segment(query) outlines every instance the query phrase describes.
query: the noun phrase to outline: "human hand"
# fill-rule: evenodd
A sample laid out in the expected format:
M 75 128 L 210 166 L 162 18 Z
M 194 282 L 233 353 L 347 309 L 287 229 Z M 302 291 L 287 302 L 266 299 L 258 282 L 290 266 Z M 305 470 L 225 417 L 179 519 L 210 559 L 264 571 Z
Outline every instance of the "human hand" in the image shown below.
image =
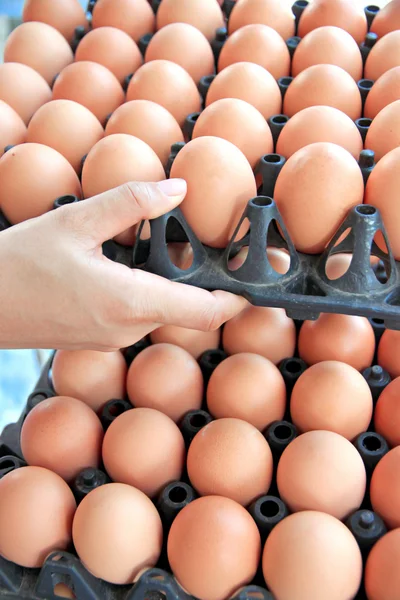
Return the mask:
M 161 325 L 168 324 L 206 331 L 217 328 L 242 310 L 247 303 L 243 298 L 221 291 L 212 292 L 170 281 L 155 275 L 112 262 L 102 254 L 102 243 L 144 219 L 151 219 L 169 211 L 182 201 L 186 192 L 186 184 L 183 180 L 175 179 L 157 183 L 130 183 L 92 198 L 59 208 L 42 216 L 17 225 L 0 233 L 1 274 L 0 279 L 0 348 L 15 348 L 90 349 L 108 351 L 129 346 Z

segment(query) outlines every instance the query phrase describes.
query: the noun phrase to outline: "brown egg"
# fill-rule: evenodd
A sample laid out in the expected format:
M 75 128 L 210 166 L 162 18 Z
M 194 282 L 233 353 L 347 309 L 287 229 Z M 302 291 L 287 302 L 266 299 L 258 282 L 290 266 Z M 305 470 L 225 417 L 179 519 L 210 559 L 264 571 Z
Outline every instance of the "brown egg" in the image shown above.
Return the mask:
M 359 43 L 363 42 L 367 32 L 367 20 L 362 5 L 355 0 L 312 0 L 303 12 L 298 25 L 298 36 L 303 37 L 311 31 L 323 26 L 334 26 L 339 27 L 345 30 Z
M 290 403 L 290 410 L 292 421 L 301 432 L 316 430 L 324 430 L 336 432 L 351 441 L 359 434 L 367 430 L 372 417 L 373 405 L 371 391 L 364 377 L 355 369 L 349 365 L 338 361 L 324 361 L 316 364 L 307 369 L 298 379 L 292 391 Z
M 123 103 L 124 99 L 124 93 L 122 88 L 115 76 L 104 66 L 94 62 L 82 61 L 69 65 L 64 69 L 56 79 L 53 89 L 53 99 L 67 99 L 72 100 L 81 104 L 90 110 L 98 119 L 103 124 L 107 116 Z
M 108 473 L 114 481 L 134 486 L 150 497 L 157 495 L 165 485 L 180 478 L 183 470 L 185 459 L 185 446 L 183 436 L 175 423 L 166 415 L 156 410 L 149 408 L 135 408 L 124 413 L 117 417 L 106 431 L 103 446 L 103 462 Z
M 313 106 L 322 105 L 331 106 L 340 110 L 346 114 L 354 121 L 361 116 L 362 107 L 361 102 L 361 96 L 356 83 L 350 75 L 340 67 L 334 65 L 322 64 L 309 67 L 300 73 L 291 83 L 286 91 L 283 106 L 283 110 L 284 114 L 291 116 L 309 106 Z
M 58 395 L 68 396 L 79 399 L 89 405 L 93 410 L 98 411 L 108 401 L 112 399 L 123 399 L 125 394 L 125 382 L 127 370 L 126 363 L 122 353 L 118 351 L 105 353 L 91 350 L 57 350 L 52 365 L 52 382 Z
M 238 0 L 235 4 L 229 18 L 228 29 L 230 34 L 243 27 L 250 24 L 263 24 L 270 27 L 279 33 L 284 40 L 285 40 L 295 35 L 295 26 L 294 15 L 290 8 L 287 4 L 274 0 Z
M 27 131 L 25 124 L 17 112 L 2 100 L 0 100 L 0 157 L 2 156 L 5 147 L 9 145 L 17 145 L 26 141 Z
M 132 584 L 137 574 L 147 567 L 153 567 L 156 563 L 161 551 L 163 535 L 161 520 L 153 503 L 140 491 L 130 486 L 118 483 L 112 483 L 97 488 L 88 494 L 79 505 L 73 523 L 73 537 L 74 545 L 79 557 L 87 569 L 94 575 L 106 581 L 117 584 Z
M 84 9 L 78 0 L 58 0 L 55 4 L 53 0 L 25 0 L 23 9 L 22 18 L 23 22 L 33 21 L 37 21 L 48 24 L 56 29 L 66 38 L 68 42 L 72 41 L 76 27 L 82 26 L 87 30 L 88 24 Z
M 6 474 L 0 481 L 0 555 L 9 561 L 28 568 L 37 568 L 41 567 L 48 554 L 56 550 L 65 550 L 69 547 L 71 540 L 72 522 L 76 507 L 75 499 L 68 485 L 56 474 L 44 468 L 32 466 L 17 469 Z
M 384 73 L 395 67 L 400 66 L 400 31 L 396 30 L 387 34 L 382 38 L 378 40 L 371 50 L 366 61 L 364 71 L 364 77 L 368 79 L 376 80 Z
M 281 374 L 278 369 L 272 362 L 261 356 L 249 353 L 240 353 L 229 357 L 220 363 L 214 371 L 210 379 L 207 389 L 207 406 L 211 414 L 216 418 L 232 417 L 246 421 L 261 431 L 274 421 L 283 419 L 286 406 L 286 392 L 285 383 Z
M 142 66 L 134 75 L 129 85 L 126 97 L 127 101 L 141 99 L 153 101 L 167 109 L 174 117 L 180 126 L 182 126 L 188 114 L 201 111 L 201 99 L 195 83 L 188 73 L 179 65 L 170 61 L 162 60 L 155 60 Z
M 158 328 L 151 333 L 150 337 L 152 344 L 172 344 L 181 347 L 194 357 L 196 360 L 207 350 L 215 349 L 219 347 L 221 333 L 220 329 L 206 332 L 169 325 Z M 179 376 L 182 377 L 182 372 Z
M 378 463 L 373 472 L 370 487 L 370 497 L 373 510 L 379 514 L 385 522 L 389 529 L 400 527 L 400 446 L 397 446 L 384 455 Z
M 312 254 L 322 252 L 347 215 L 351 208 L 363 202 L 364 186 L 362 175 L 358 164 L 348 151 L 338 145 L 326 142 L 318 142 L 302 148 L 293 154 L 284 165 L 277 179 L 274 192 L 274 198 L 293 242 L 297 250 Z
M 399 331 L 387 329 L 384 332 L 380 340 L 378 347 L 378 364 L 388 371 L 392 378 L 396 378 L 400 376 L 400 333 Z
M 400 99 L 388 105 L 379 112 L 375 117 L 368 130 L 365 142 L 365 148 L 375 151 L 375 158 L 376 162 L 392 150 L 400 146 Z
M 187 71 L 197 84 L 203 76 L 214 73 L 215 69 L 215 64 L 213 52 L 207 38 L 195 27 L 187 23 L 171 23 L 158 31 L 151 40 L 146 50 L 145 57 L 145 62 L 161 59 L 169 60 L 181 66 Z
M 80 42 L 77 48 L 75 56 L 75 61 L 92 61 L 101 64 L 111 71 L 122 85 L 126 76 L 136 71 L 143 64 L 143 59 L 139 48 L 129 35 L 123 31 L 114 27 L 100 27 L 89 32 Z
M 157 29 L 159 30 L 169 24 L 174 23 L 187 23 L 192 25 L 201 31 L 206 38 L 211 42 L 215 37 L 216 29 L 224 26 L 224 18 L 221 10 L 214 0 L 190 0 L 190 4 L 185 0 L 163 0 L 157 12 Z
M 382 435 L 392 447 L 400 446 L 400 411 L 398 399 L 400 394 L 400 377 L 397 377 L 383 390 L 379 397 L 375 408 L 374 417 L 374 423 L 375 431 Z
M 400 99 L 400 65 L 387 71 L 380 76 L 369 91 L 364 107 L 364 116 L 367 118 L 374 119 L 381 110 L 393 102 Z
M 375 350 L 375 339 L 372 327 L 367 318 L 356 316 L 331 313 L 323 313 L 314 321 L 305 321 L 301 327 L 298 341 L 299 355 L 309 365 L 324 361 L 335 360 L 346 363 L 359 371 L 371 366 Z
M 188 450 L 187 463 L 187 470 L 191 483 L 201 496 L 214 495 L 219 495 L 230 498 L 245 507 L 260 496 L 267 493 L 271 483 L 273 466 L 273 461 L 271 451 L 265 438 L 253 425 L 237 418 L 222 418 L 211 422 L 202 429 L 194 438 Z
M 185 590 L 200 600 L 224 600 L 229 597 L 241 587 L 251 582 L 256 573 L 261 551 L 260 535 L 254 521 L 246 510 L 234 501 L 218 496 L 208 496 L 208 497 L 196 499 L 181 510 L 174 521 L 168 536 L 168 559 L 173 573 Z
M 365 589 L 369 600 L 396 600 L 400 595 L 400 573 L 398 566 L 400 559 L 400 529 L 396 529 L 386 534 L 376 542 L 368 556 L 365 568 Z
M 137 43 L 143 35 L 153 32 L 155 27 L 155 17 L 150 5 L 146 0 L 97 0 L 94 7 L 92 15 L 92 22 L 93 28 L 97 28 L 107 26 L 118 28 L 125 32 Z
M 70 100 L 55 100 L 42 106 L 34 115 L 29 124 L 27 136 L 27 141 L 39 143 L 53 148 L 63 155 L 73 167 L 78 174 L 81 170 L 81 163 L 83 156 L 87 154 L 94 144 L 102 138 L 104 134 L 103 128 L 97 118 L 84 106 Z
M 279 461 L 277 473 L 277 483 L 280 497 L 288 506 L 292 512 L 307 510 L 315 510 L 327 513 L 341 520 L 360 507 L 366 488 L 366 472 L 361 456 L 353 445 L 346 439 L 337 433 L 322 430 L 306 432 L 294 439 L 285 449 Z
M 267 256 L 272 268 L 280 274 L 284 274 L 288 272 L 291 260 L 289 254 L 286 250 L 272 247 L 268 247 L 267 250 Z M 248 247 L 244 246 L 235 257 L 228 261 L 228 268 L 232 271 L 234 271 L 244 264 L 248 255 Z
M 52 148 L 36 143 L 26 143 L 14 147 L 2 156 L 0 160 L 0 206 L 7 219 L 13 224 L 19 223 L 25 220 L 36 217 L 52 209 L 54 201 L 60 196 L 72 194 L 80 198 L 82 194 L 79 180 L 73 168 L 61 154 Z
M 75 600 L 75 595 L 71 589 L 65 584 L 63 583 L 59 583 L 54 586 L 53 593 L 57 596 L 62 598 L 66 598 L 70 600 Z
M 277 32 L 267 25 L 257 24 L 253 24 L 244 26 L 229 36 L 220 53 L 218 63 L 218 72 L 232 64 L 243 61 L 252 62 L 266 68 L 275 79 L 289 75 L 290 71 L 290 54 L 285 42 Z
M 46 81 L 33 69 L 25 65 L 18 63 L 4 63 L 0 65 L 0 99 L 12 107 L 27 125 L 30 119 L 37 109 L 52 98 L 52 93 L 50 88 Z
M 325 271 L 327 278 L 331 280 L 335 280 L 339 278 L 345 274 L 348 270 L 350 266 L 352 259 L 352 254 L 337 253 L 339 254 L 330 255 L 326 263 Z
M 400 29 L 400 4 L 399 0 L 392 0 L 391 2 L 385 3 L 381 3 L 381 8 L 375 17 L 371 26 L 371 31 L 377 34 L 379 38 L 381 38 L 392 31 Z
M 308 145 L 318 142 L 330 142 L 341 146 L 351 153 L 357 161 L 363 148 L 363 142 L 360 134 L 354 122 L 343 112 L 335 108 L 328 106 L 311 106 L 296 113 L 287 123 L 282 130 L 277 141 L 276 152 L 288 158 L 298 150 Z
M 362 557 L 356 541 L 347 527 L 330 515 L 315 511 L 304 511 L 285 518 L 276 526 L 268 537 L 263 551 L 262 566 L 265 581 L 277 600 L 305 599 L 312 600 L 347 600 L 356 596 L 362 577 Z

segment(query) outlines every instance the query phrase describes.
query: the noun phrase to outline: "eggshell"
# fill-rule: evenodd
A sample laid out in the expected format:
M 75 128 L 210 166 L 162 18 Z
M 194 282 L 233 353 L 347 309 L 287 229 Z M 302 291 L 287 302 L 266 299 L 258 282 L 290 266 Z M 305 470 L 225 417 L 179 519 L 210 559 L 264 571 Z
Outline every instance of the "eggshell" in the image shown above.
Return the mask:
M 123 399 L 125 394 L 125 382 L 127 370 L 125 359 L 119 351 L 106 353 L 89 350 L 57 350 L 52 363 L 52 382 L 58 395 L 69 396 L 81 400 L 90 406 L 93 410 L 98 411 L 108 401 L 112 399 Z
M 131 584 L 138 573 L 146 567 L 153 567 L 156 563 L 161 551 L 163 535 L 161 520 L 153 503 L 141 492 L 133 487 L 118 483 L 112 483 L 97 488 L 85 497 L 78 507 L 73 524 L 73 538 L 76 551 L 87 569 L 97 577 L 116 584 Z
M 296 343 L 296 331 L 294 321 L 288 317 L 283 309 L 248 305 L 241 313 L 226 323 L 224 327 L 222 340 L 224 349 L 228 354 L 235 354 L 243 352 L 248 352 L 258 354 L 277 364 L 283 359 L 294 355 Z
M 193 356 L 197 360 L 206 350 L 217 349 L 219 346 L 221 333 L 220 329 L 205 332 L 196 330 L 179 327 L 171 325 L 167 325 L 158 328 L 151 333 L 150 337 L 152 344 L 172 344 L 181 347 Z
M 71 600 L 75 600 L 75 596 L 72 590 L 65 584 L 63 583 L 59 583 L 54 586 L 53 593 L 57 596 L 58 596 L 62 598 L 66 598 Z
M 230 34 L 243 27 L 249 24 L 263 24 L 269 26 L 279 33 L 284 40 L 285 40 L 295 35 L 295 22 L 293 13 L 288 5 L 276 0 L 238 0 L 234 5 L 228 21 L 228 29 Z
M 298 150 L 308 145 L 318 142 L 330 142 L 341 146 L 349 152 L 357 161 L 363 148 L 363 142 L 360 134 L 354 122 L 343 112 L 335 108 L 328 106 L 311 106 L 300 111 L 291 117 L 282 130 L 277 141 L 276 152 L 288 158 Z
M 376 404 L 374 415 L 374 423 L 375 431 L 383 436 L 392 447 L 400 446 L 400 410 L 399 406 L 400 384 L 400 377 L 396 377 L 381 393 Z
M 233 33 L 226 41 L 220 53 L 218 63 L 218 71 L 222 71 L 225 68 L 234 63 L 245 61 L 258 64 L 267 69 L 275 79 L 289 75 L 290 71 L 290 56 L 289 51 L 284 41 L 276 31 L 267 25 L 257 24 L 251 24 L 243 27 Z
M 284 165 L 277 179 L 274 192 L 274 198 L 296 249 L 303 252 L 314 254 L 322 252 L 339 227 L 351 208 L 363 202 L 364 186 L 362 175 L 357 162 L 343 147 L 327 142 L 318 142 L 302 148 L 293 154 Z
M 195 83 L 188 73 L 181 66 L 166 60 L 155 60 L 148 63 L 144 64 L 134 75 L 128 87 L 126 101 L 142 99 L 153 101 L 167 109 L 174 117 L 181 128 L 187 116 L 187 115 L 201 110 L 201 99 Z
M 374 84 L 368 93 L 364 108 L 364 116 L 367 118 L 374 119 L 381 110 L 393 102 L 400 99 L 400 65 L 387 71 L 380 76 Z
M 26 143 L 14 147 L 2 156 L 0 160 L 0 206 L 5 215 L 12 224 L 16 224 L 28 219 L 36 217 L 52 209 L 54 201 L 60 196 L 71 194 L 81 198 L 81 188 L 79 180 L 73 168 L 61 154 L 52 148 L 36 143 Z
M 108 26 L 114 27 L 120 29 L 128 34 L 135 42 L 139 41 L 141 37 L 148 33 L 152 33 L 155 28 L 155 18 L 154 13 L 149 3 L 145 0 L 97 0 L 94 7 L 92 15 L 92 22 L 93 28 Z
M 42 106 L 34 115 L 29 124 L 27 136 L 27 141 L 39 143 L 53 148 L 65 157 L 78 174 L 81 170 L 81 163 L 83 156 L 87 154 L 94 144 L 103 137 L 104 131 L 98 119 L 84 106 L 70 100 L 55 100 Z
M 51 100 L 52 94 L 50 87 L 44 79 L 33 69 L 25 65 L 18 63 L 4 63 L 0 65 L 0 99 L 12 107 L 27 125 L 30 119 L 37 109 L 45 103 Z
M 317 600 L 323 597 L 326 600 L 343 600 L 355 597 L 361 582 L 363 565 L 361 554 L 355 539 L 347 527 L 330 515 L 315 511 L 304 511 L 285 518 L 276 526 L 268 537 L 264 549 L 262 560 L 263 572 L 267 585 L 277 599 L 282 600 L 301 599 Z
M 209 41 L 215 39 L 216 29 L 224 26 L 224 18 L 221 10 L 214 0 L 190 0 L 190 4 L 185 0 L 163 0 L 159 7 L 156 18 L 158 30 L 169 24 L 178 22 L 191 24 L 202 32 Z
M 379 38 L 381 38 L 392 31 L 400 29 L 400 4 L 399 0 L 392 0 L 392 1 L 384 4 L 376 15 L 371 26 L 371 31 L 377 34 Z
M 44 468 L 33 466 L 19 468 L 6 474 L 0 481 L 0 555 L 10 561 L 28 568 L 37 568 L 41 567 L 48 554 L 56 550 L 66 550 L 69 546 L 71 541 L 72 521 L 77 506 L 73 495 L 67 484 L 56 474 Z
M 121 86 L 115 76 L 104 66 L 94 62 L 86 61 L 81 61 L 67 66 L 56 79 L 53 89 L 53 99 L 67 99 L 72 100 L 81 104 L 90 110 L 98 119 L 103 124 L 108 114 L 114 111 L 124 100 L 124 93 Z
M 187 470 L 191 483 L 201 496 L 220 495 L 234 500 L 245 507 L 260 496 L 267 493 L 271 483 L 273 467 L 272 453 L 264 436 L 251 424 L 236 418 L 222 418 L 211 422 L 199 431 L 192 441 L 188 451 L 187 462 Z
M 376 163 L 385 155 L 396 148 L 400 146 L 400 99 L 396 101 L 388 105 L 379 112 L 375 117 L 368 130 L 365 142 L 365 147 L 375 152 L 375 157 Z
M 374 511 L 380 515 L 389 529 L 400 527 L 400 446 L 397 446 L 384 455 L 378 463 L 373 472 L 370 487 L 370 493 L 371 503 Z
M 309 431 L 296 438 L 286 447 L 279 461 L 277 473 L 277 483 L 280 497 L 288 506 L 293 513 L 305 510 L 315 510 L 327 513 L 341 520 L 346 518 L 350 513 L 359 508 L 364 497 L 366 486 L 366 474 L 364 465 L 360 455 L 354 446 L 347 439 L 336 433 L 329 431 Z
M 185 446 L 182 434 L 175 423 L 166 415 L 156 410 L 149 408 L 135 408 L 124 413 L 117 417 L 106 431 L 103 446 L 103 462 L 108 473 L 114 481 L 128 484 L 139 489 L 148 496 L 153 497 L 159 493 L 164 486 L 173 481 L 180 479 L 185 461 Z
M 323 313 L 314 321 L 304 321 L 299 334 L 298 345 L 300 357 L 309 365 L 328 360 L 337 360 L 345 363 L 360 371 L 371 366 L 375 350 L 375 339 L 372 327 L 368 320 L 364 317 L 331 313 Z
M 114 27 L 100 27 L 89 32 L 79 43 L 75 55 L 75 61 L 92 61 L 101 64 L 110 70 L 122 85 L 126 76 L 135 72 L 143 64 L 143 59 L 139 48 L 129 35 L 123 31 Z
M 217 75 L 211 84 L 207 93 L 206 100 L 206 106 L 210 105 L 214 102 L 223 98 L 238 98 L 247 102 L 256 108 L 267 120 L 270 116 L 281 113 L 282 101 L 281 93 L 273 76 L 265 69 L 259 65 L 249 62 L 237 62 L 227 67 Z
M 339 278 L 347 272 L 352 260 L 352 254 L 338 253 L 340 254 L 330 255 L 326 263 L 325 272 L 328 279 L 334 280 Z
M 323 26 L 329 25 L 339 27 L 345 30 L 359 43 L 363 42 L 367 32 L 367 20 L 363 9 L 363 5 L 355 0 L 314 0 L 307 5 L 301 16 L 298 27 L 298 36 L 303 37 L 311 31 Z
M 353 120 L 358 119 L 361 115 L 362 109 L 361 100 L 361 96 L 356 83 L 350 75 L 340 67 L 335 65 L 322 64 L 309 67 L 300 73 L 291 83 L 286 91 L 283 106 L 283 113 L 289 116 L 292 116 L 303 109 L 312 106 L 320 105 L 331 106 L 340 110 L 346 114 Z
M 261 431 L 274 421 L 283 419 L 286 406 L 286 389 L 284 380 L 277 367 L 270 361 L 259 355 L 248 353 L 240 353 L 229 357 L 220 363 L 216 368 L 210 378 L 207 389 L 207 405 L 210 412 L 215 418 L 232 417 L 246 421 Z
M 400 333 L 399 331 L 387 329 L 384 332 L 380 340 L 378 348 L 378 364 L 388 371 L 392 378 L 396 378 L 400 376 Z
M 400 529 L 396 529 L 386 534 L 376 542 L 368 556 L 365 568 L 365 587 L 369 600 L 381 600 L 383 597 L 386 600 L 396 600 L 400 595 L 400 573 L 398 567 L 400 559 Z
M 364 69 L 364 77 L 368 79 L 377 80 L 382 74 L 395 67 L 400 66 L 400 31 L 396 30 L 387 34 L 382 38 L 378 40 L 371 50 L 366 61 Z
M 202 77 L 214 73 L 215 69 L 215 64 L 213 52 L 207 39 L 195 26 L 185 23 L 171 23 L 158 31 L 151 40 L 146 50 L 145 57 L 145 62 L 161 59 L 165 59 L 180 65 L 187 71 L 197 84 Z
M 17 145 L 25 142 L 27 133 L 26 127 L 23 121 L 16 111 L 2 100 L 0 100 L 0 158 L 2 155 L 5 147 L 9 145 Z
M 33 21 L 37 21 L 48 24 L 56 29 L 70 42 L 73 40 L 75 28 L 79 26 L 88 29 L 88 22 L 83 8 L 78 0 L 57 0 L 56 4 L 53 0 L 25 0 L 22 15 L 23 22 Z
M 250 583 L 256 572 L 261 550 L 260 536 L 254 521 L 245 509 L 230 499 L 217 496 L 210 496 L 195 500 L 182 509 L 173 522 L 168 538 L 168 559 L 172 570 L 179 583 L 190 593 L 201 600 L 224 600 L 228 598 L 242 586 Z

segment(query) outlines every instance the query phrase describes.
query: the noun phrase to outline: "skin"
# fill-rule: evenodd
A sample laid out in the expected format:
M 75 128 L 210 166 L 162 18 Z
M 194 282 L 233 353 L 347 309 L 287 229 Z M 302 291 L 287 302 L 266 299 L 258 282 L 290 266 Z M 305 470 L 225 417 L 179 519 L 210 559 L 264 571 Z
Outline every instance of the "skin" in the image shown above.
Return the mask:
M 195 287 L 169 281 L 161 277 L 112 262 L 102 254 L 102 243 L 144 219 L 152 219 L 178 206 L 186 194 L 186 182 L 180 178 L 157 183 L 129 183 L 79 203 L 68 205 L 12 227 L 0 233 L 0 255 L 2 259 L 2 274 L 0 280 L 0 348 L 35 348 L 113 350 L 129 346 L 162 325 L 172 325 L 205 331 L 215 330 L 243 309 L 246 303 L 244 299 L 222 291 L 209 292 Z

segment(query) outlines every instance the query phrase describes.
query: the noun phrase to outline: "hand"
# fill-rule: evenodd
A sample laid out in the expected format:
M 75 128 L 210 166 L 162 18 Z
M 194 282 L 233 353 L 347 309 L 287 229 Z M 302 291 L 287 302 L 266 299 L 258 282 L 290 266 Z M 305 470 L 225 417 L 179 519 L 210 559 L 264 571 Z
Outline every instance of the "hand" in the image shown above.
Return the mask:
M 195 287 L 169 281 L 158 276 L 112 262 L 102 254 L 102 243 L 145 219 L 151 219 L 169 211 L 181 202 L 186 192 L 186 183 L 178 178 L 158 183 L 130 183 L 90 199 L 59 208 L 40 217 L 22 223 L 0 233 L 1 272 L 0 277 L 0 348 L 90 349 L 108 351 L 126 347 L 134 343 L 162 324 L 170 324 L 204 331 L 215 329 L 241 311 L 247 305 L 244 299 L 219 290 L 212 293 Z

